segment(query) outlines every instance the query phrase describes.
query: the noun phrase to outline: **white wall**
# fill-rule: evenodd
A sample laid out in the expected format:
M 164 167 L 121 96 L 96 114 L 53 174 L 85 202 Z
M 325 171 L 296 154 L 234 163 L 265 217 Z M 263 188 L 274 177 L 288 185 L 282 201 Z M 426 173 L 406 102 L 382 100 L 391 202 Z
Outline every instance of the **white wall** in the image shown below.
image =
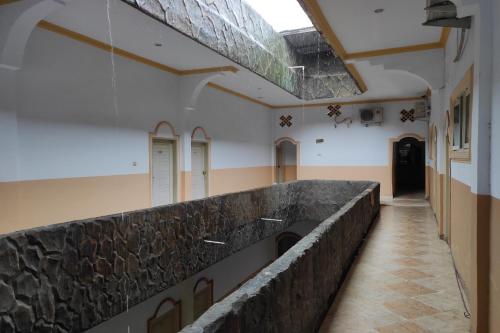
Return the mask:
M 389 139 L 394 138 L 406 133 L 414 133 L 426 138 L 428 130 L 426 122 L 420 121 L 401 123 L 400 118 L 400 111 L 414 108 L 415 102 L 400 102 L 396 103 L 386 103 L 382 105 L 384 109 L 384 121 L 382 126 L 376 126 L 364 127 L 359 120 L 359 109 L 372 108 L 376 105 L 354 105 L 342 106 L 342 117 L 351 117 L 354 121 L 348 128 L 344 123 L 335 128 L 333 120 L 326 115 L 328 111 L 326 107 L 283 109 L 274 111 L 275 139 L 282 137 L 290 137 L 300 142 L 301 150 L 300 162 L 301 166 L 385 166 L 389 165 Z M 289 114 L 293 116 L 293 126 L 281 128 L 279 124 L 279 116 Z M 324 143 L 316 144 L 316 139 L 324 139 Z
M 272 158 L 271 127 L 271 113 L 267 108 L 227 94 L 209 87 L 203 90 L 198 99 L 196 110 L 190 116 L 191 130 L 198 126 L 203 126 L 208 136 L 212 138 L 212 169 L 237 168 L 263 166 L 269 166 L 273 164 Z
M 211 88 L 204 88 L 198 101 L 198 110 L 188 115 L 183 112 L 179 99 L 179 77 L 119 56 L 115 56 L 116 91 L 112 89 L 112 71 L 110 53 L 37 27 L 30 38 L 26 51 L 24 68 L 20 71 L 17 89 L 17 114 L 13 118 L 15 125 L 8 128 L 17 132 L 10 136 L 18 140 L 7 145 L 11 151 L 2 150 L 4 158 L 18 157 L 17 170 L 1 170 L 0 180 L 7 181 L 149 173 L 149 134 L 158 122 L 165 120 L 171 123 L 179 135 L 186 134 L 189 138 L 194 127 L 203 126 L 212 140 L 212 168 L 234 168 L 272 165 L 270 114 L 266 108 L 242 99 Z M 117 109 L 115 110 L 113 96 L 116 92 Z M 191 169 L 189 163 L 183 169 Z M 2 113 L 2 119 L 9 115 Z
M 451 172 L 453 178 L 471 187 L 473 193 L 490 194 L 490 154 L 489 139 L 490 131 L 489 124 L 491 120 L 491 79 L 492 71 L 491 60 L 492 26 L 491 1 L 481 1 L 481 12 L 478 7 L 471 7 L 473 16 L 472 27 L 467 33 L 465 48 L 462 57 L 458 62 L 454 62 L 457 48 L 457 35 L 458 29 L 453 29 L 447 43 L 445 53 L 445 87 L 443 94 L 442 124 L 444 123 L 445 111 L 449 110 L 451 93 L 463 78 L 467 70 L 473 65 L 474 69 L 473 99 L 472 104 L 471 160 L 469 164 L 452 161 Z M 440 135 L 444 135 L 444 126 L 442 126 Z M 440 159 L 445 159 L 442 154 Z
M 491 193 L 495 198 L 500 198 L 500 19 L 500 1 L 493 1 L 493 15 L 496 19 L 493 22 L 493 52 L 492 56 L 493 62 L 492 91 L 492 117 L 491 121 L 492 125 L 491 134 L 491 166 L 490 170 L 491 180 Z

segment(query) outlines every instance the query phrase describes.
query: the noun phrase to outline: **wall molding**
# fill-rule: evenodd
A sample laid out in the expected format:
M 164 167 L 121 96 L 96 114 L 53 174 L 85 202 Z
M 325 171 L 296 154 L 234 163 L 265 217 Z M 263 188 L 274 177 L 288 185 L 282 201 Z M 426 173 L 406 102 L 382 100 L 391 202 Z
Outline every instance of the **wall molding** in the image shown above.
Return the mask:
M 446 45 L 450 32 L 451 28 L 443 28 L 440 37 L 439 41 L 435 42 L 399 47 L 348 53 L 343 46 L 338 37 L 331 27 L 320 6 L 317 2 L 317 0 L 303 0 L 306 10 L 323 33 L 325 38 L 343 61 L 348 60 L 380 56 L 394 54 L 409 52 L 413 52 L 433 49 L 444 48 Z M 367 90 L 365 85 L 361 77 L 353 65 L 351 66 L 346 65 L 351 74 L 355 78 L 363 93 Z
M 278 105 L 271 108 L 275 109 L 296 108 L 300 108 L 305 107 L 303 108 L 320 107 L 326 107 L 333 104 L 342 105 L 347 105 L 370 104 L 374 104 L 394 102 L 413 101 L 421 100 L 424 98 L 421 96 L 416 96 L 412 97 L 387 98 L 375 99 L 371 99 L 348 101 L 333 101 L 326 103 L 319 103 L 299 105 Z
M 158 69 L 178 76 L 183 76 L 201 74 L 225 71 L 235 73 L 239 71 L 235 66 L 229 66 L 202 68 L 187 70 L 181 70 L 168 66 L 159 63 L 110 45 L 52 23 L 43 20 L 38 23 L 38 27 L 67 37 L 108 52 L 112 51 L 117 55 Z M 318 107 L 327 106 L 333 103 L 343 105 L 368 104 L 417 100 L 422 97 L 408 97 L 381 99 L 372 99 L 353 101 L 348 101 L 344 102 L 338 101 L 326 103 L 281 105 L 275 105 L 267 103 L 232 90 L 217 84 L 210 82 L 206 86 L 271 109 L 295 108 L 304 107 Z M 353 64 L 346 64 L 346 67 L 351 68 L 351 75 L 361 77 Z M 358 82 L 358 84 L 364 84 L 364 82 Z
M 328 22 L 316 0 L 303 0 L 302 2 L 306 8 L 305 8 L 313 22 L 319 28 L 328 44 L 333 48 L 339 58 L 345 63 L 347 53 L 345 49 L 341 43 L 338 37 L 333 30 Z M 346 68 L 349 72 L 358 85 L 359 88 L 362 94 L 367 91 L 367 87 L 364 81 L 354 65 L 352 64 L 346 64 Z

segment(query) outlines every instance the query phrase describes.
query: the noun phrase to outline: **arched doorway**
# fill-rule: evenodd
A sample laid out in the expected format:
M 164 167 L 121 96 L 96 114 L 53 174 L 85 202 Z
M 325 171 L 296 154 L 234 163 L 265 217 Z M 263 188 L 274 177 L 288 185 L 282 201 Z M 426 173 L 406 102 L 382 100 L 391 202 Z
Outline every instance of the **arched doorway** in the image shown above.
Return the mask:
M 170 204 L 178 201 L 179 195 L 178 191 L 179 149 L 179 136 L 172 125 L 166 121 L 161 121 L 156 126 L 153 132 L 150 133 L 150 177 L 151 199 L 151 206 L 153 207 Z
M 286 252 L 298 242 L 302 237 L 299 235 L 295 233 L 291 232 L 284 232 L 276 237 L 276 256 L 277 258 L 284 254 Z
M 298 179 L 298 172 L 299 150 L 298 143 L 292 139 L 288 138 L 283 138 L 276 141 L 276 163 L 275 178 L 277 183 L 282 183 Z
M 425 192 L 425 144 L 422 139 L 411 136 L 404 136 L 400 140 L 393 142 L 393 179 L 394 177 L 393 192 L 395 197 L 403 195 L 416 195 Z
M 204 128 L 200 127 L 196 127 L 193 131 L 191 137 L 191 198 L 195 200 L 204 198 L 210 195 L 210 144 L 211 140 L 208 136 Z

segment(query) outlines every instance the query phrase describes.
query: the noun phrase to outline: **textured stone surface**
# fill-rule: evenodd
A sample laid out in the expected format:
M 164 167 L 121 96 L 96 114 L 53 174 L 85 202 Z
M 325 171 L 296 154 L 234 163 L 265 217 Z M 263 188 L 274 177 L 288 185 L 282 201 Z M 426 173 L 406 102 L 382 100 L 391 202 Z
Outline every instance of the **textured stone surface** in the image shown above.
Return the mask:
M 191 325 L 183 329 L 182 333 L 221 332 L 272 332 L 305 333 L 317 331 L 345 276 L 363 239 L 380 208 L 379 197 L 380 188 L 378 184 L 374 184 L 346 204 L 335 214 L 326 218 L 322 223 L 287 252 L 232 294 L 213 306 Z M 326 183 L 321 183 L 314 189 L 322 194 L 310 197 L 302 196 L 305 201 L 318 209 L 308 209 L 313 218 L 323 218 L 328 212 L 327 206 L 333 196 L 322 188 Z M 349 189 L 340 187 L 339 191 L 341 196 L 348 196 Z M 372 202 L 372 195 L 376 196 Z
M 126 310 L 125 295 L 129 295 L 129 306 L 133 306 L 180 282 L 225 258 L 263 239 L 276 234 L 299 221 L 309 221 L 320 222 L 335 213 L 355 196 L 372 184 L 368 182 L 314 181 L 299 181 L 255 190 L 213 197 L 205 199 L 121 214 L 39 228 L 0 236 L 0 247 L 9 259 L 4 259 L 5 267 L 0 275 L 0 314 L 4 315 L 0 323 L 6 327 L 13 323 L 18 331 L 61 331 L 78 332 L 94 326 Z M 215 246 L 205 243 L 205 239 L 227 242 L 225 246 Z M 282 223 L 262 221 L 261 217 L 283 219 Z
M 274 31 L 272 27 L 243 0 L 122 0 L 147 14 L 259 75 L 300 98 L 309 99 L 349 97 L 360 93 L 356 83 L 343 65 L 339 69 L 344 74 L 340 76 L 330 73 L 326 76 L 304 79 L 301 70 L 289 68 L 295 66 L 318 67 L 316 62 L 304 61 L 299 52 L 279 33 Z M 327 55 L 332 62 L 343 62 L 327 47 L 330 51 Z M 316 38 L 321 39 L 321 43 L 325 44 L 321 35 L 317 33 L 313 36 L 304 36 L 304 38 Z

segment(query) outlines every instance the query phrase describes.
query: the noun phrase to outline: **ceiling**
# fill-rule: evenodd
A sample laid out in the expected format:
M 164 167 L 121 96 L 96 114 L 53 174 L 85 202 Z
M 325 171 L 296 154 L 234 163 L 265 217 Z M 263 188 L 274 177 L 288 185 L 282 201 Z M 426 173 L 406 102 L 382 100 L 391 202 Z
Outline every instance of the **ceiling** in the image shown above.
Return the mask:
M 424 9 L 426 5 L 426 0 L 317 0 L 329 24 L 340 40 L 347 53 L 402 47 L 419 44 L 438 42 L 441 34 L 441 29 L 434 27 L 426 27 L 421 25 L 427 19 Z M 384 9 L 383 13 L 375 14 L 374 9 Z
M 317 100 L 304 102 L 270 82 L 193 40 L 146 15 L 121 1 L 110 1 L 110 9 L 112 44 L 116 47 L 164 65 L 180 70 L 227 66 L 234 66 L 240 70 L 236 73 L 217 78 L 213 82 L 228 89 L 270 105 L 296 105 L 333 102 L 340 99 Z M 319 0 L 325 15 L 348 52 L 367 50 L 373 47 L 379 48 L 403 46 L 408 44 L 434 41 L 439 39 L 439 29 L 421 27 L 424 17 L 424 0 Z M 109 40 L 106 1 L 100 0 L 72 1 L 47 18 L 49 22 L 108 44 Z M 372 66 L 367 63 L 357 63 L 356 66 L 368 87 L 368 91 L 362 95 L 340 100 L 345 101 L 364 100 L 368 98 L 395 98 L 417 96 L 426 91 L 427 87 L 422 81 L 408 74 L 388 71 L 378 66 Z M 373 17 L 373 8 L 386 7 L 385 18 Z M 160 48 L 154 43 L 161 43 Z M 393 10 L 399 11 L 393 14 Z

